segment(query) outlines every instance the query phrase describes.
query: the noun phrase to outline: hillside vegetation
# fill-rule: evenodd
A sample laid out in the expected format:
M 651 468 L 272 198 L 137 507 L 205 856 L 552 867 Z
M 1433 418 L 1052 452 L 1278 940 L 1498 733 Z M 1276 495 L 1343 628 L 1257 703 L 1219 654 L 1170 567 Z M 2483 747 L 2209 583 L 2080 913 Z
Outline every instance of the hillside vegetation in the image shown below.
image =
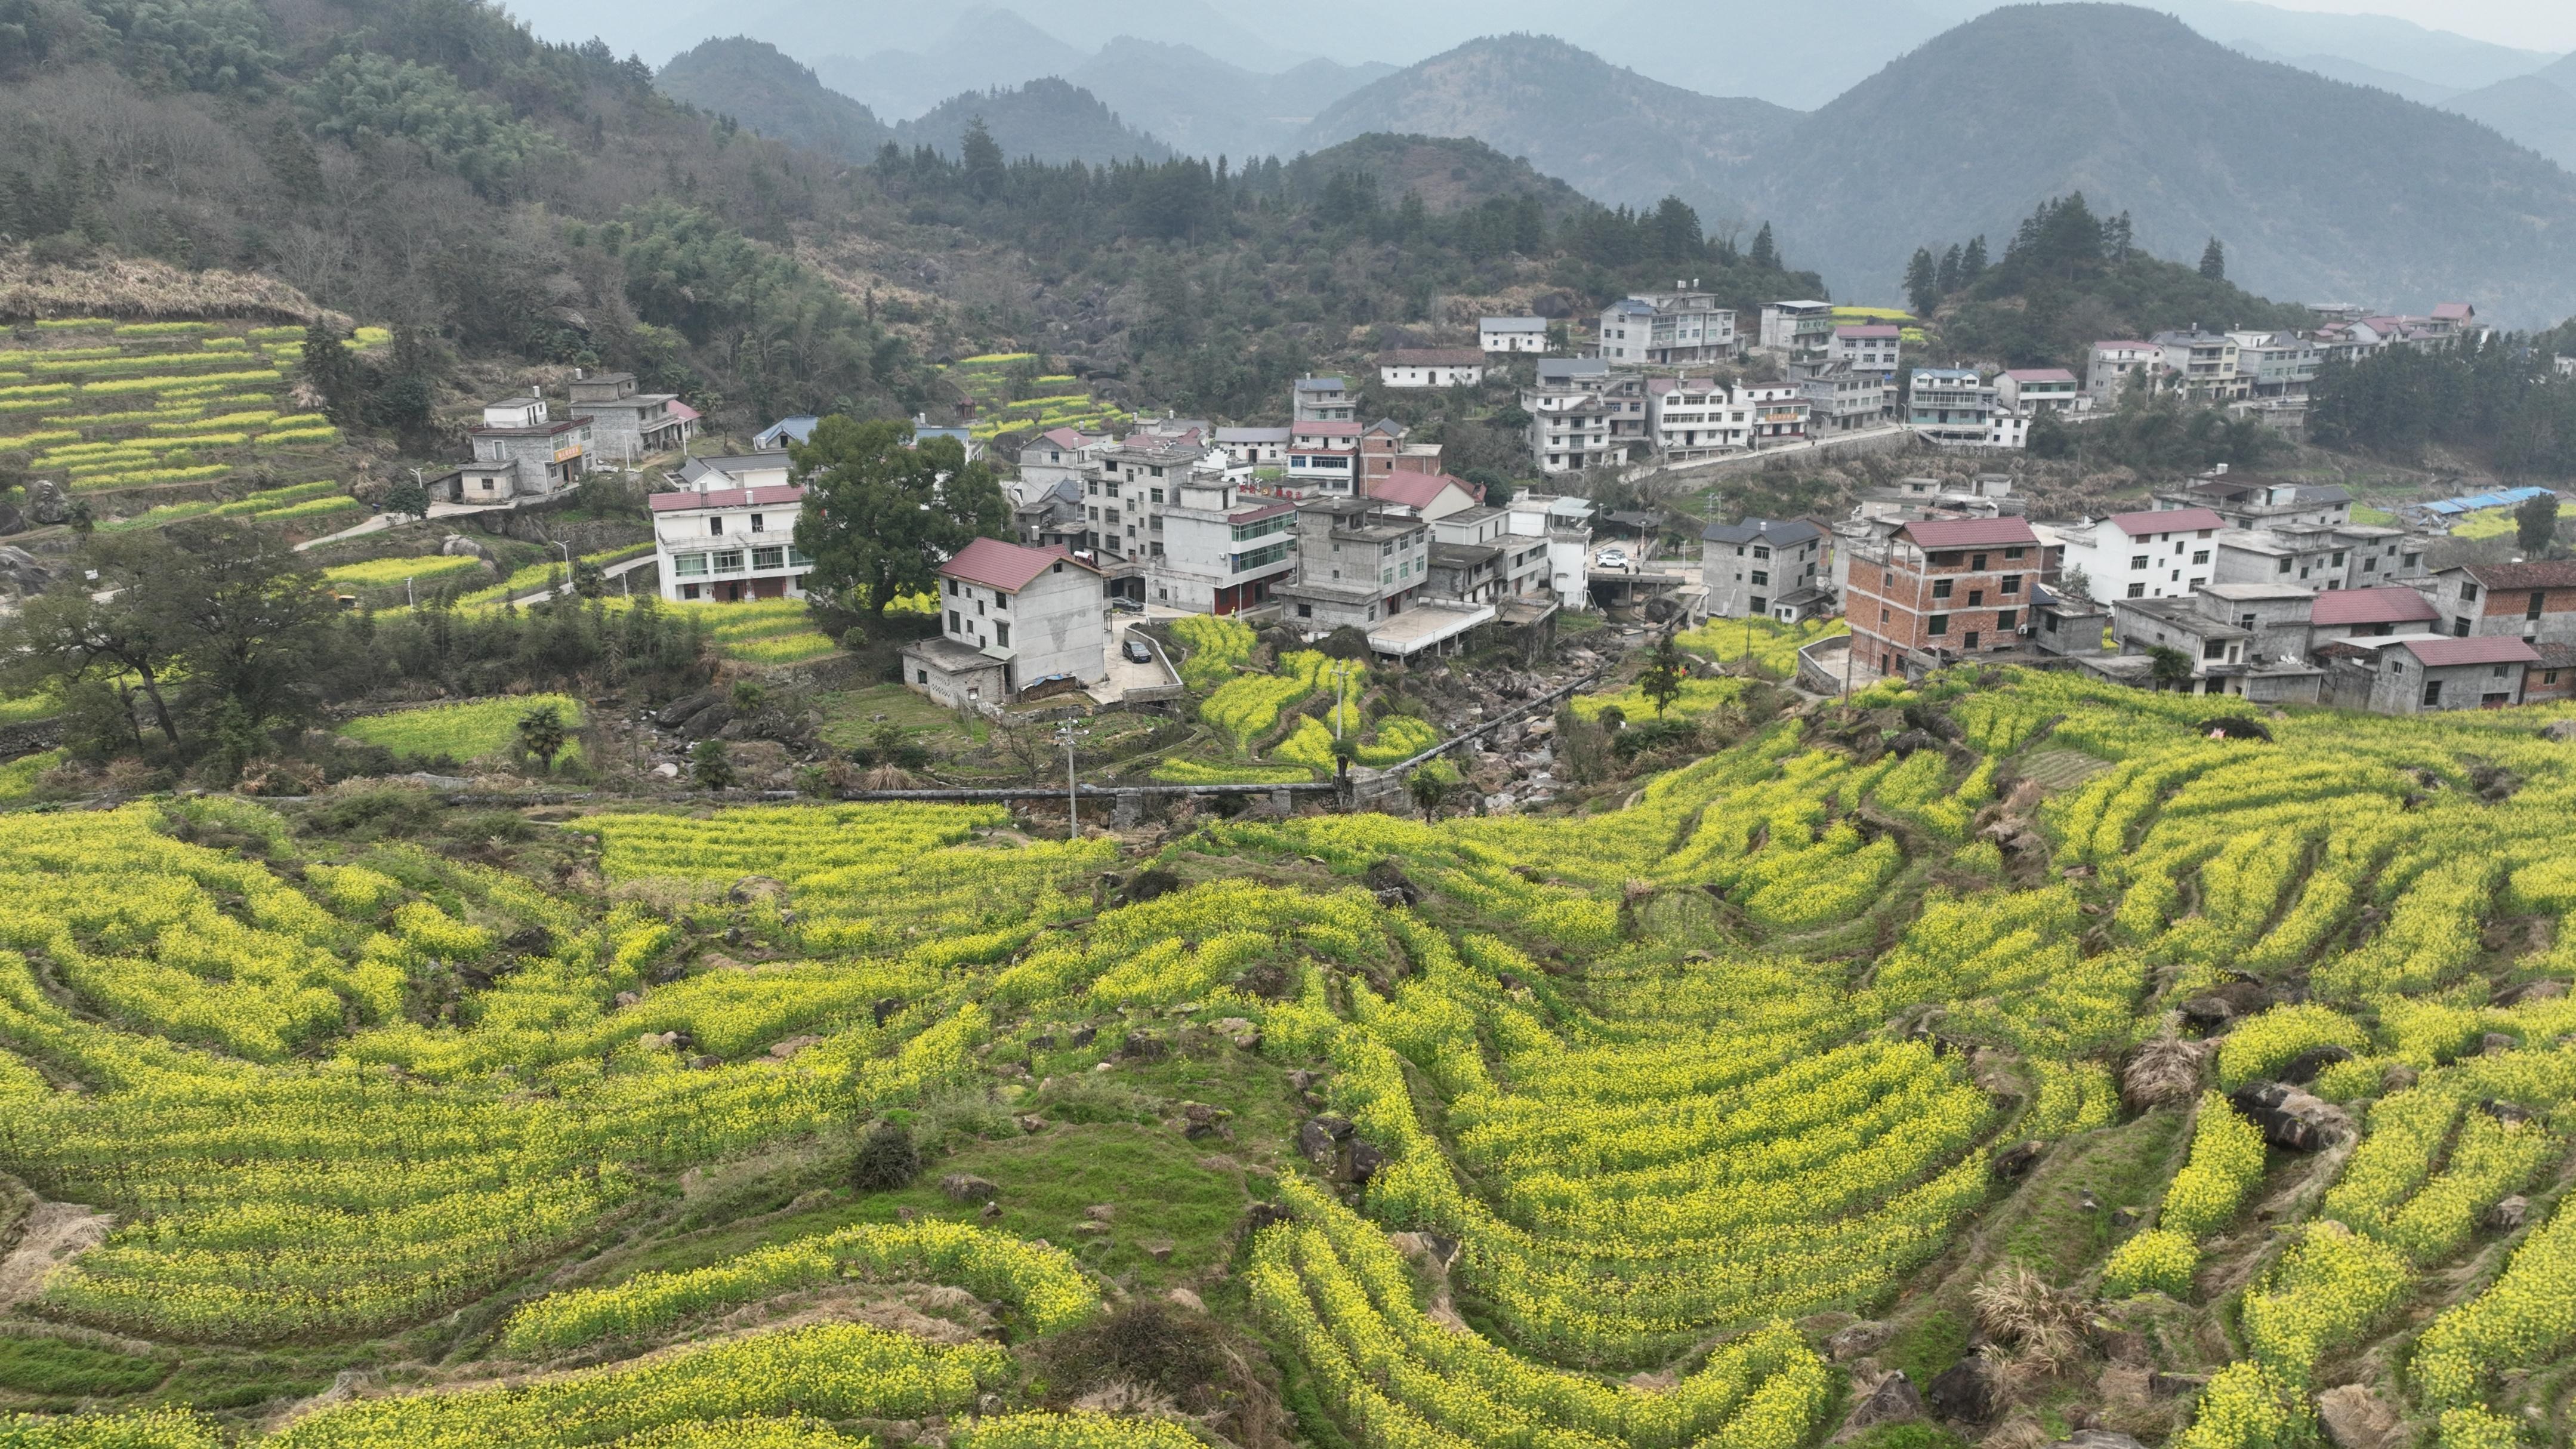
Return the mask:
M 2027 1441 L 2073 1421 L 2198 1449 L 2299 1445 L 2358 1403 L 2449 1449 L 2561 1434 L 2571 1364 L 2567 1126 L 2576 1080 L 2563 916 L 2576 905 L 2563 821 L 2576 781 L 2544 709 L 2385 720 L 2301 710 L 2212 735 L 2206 702 L 1974 669 L 1787 715 L 1743 692 L 1694 718 L 1664 773 L 1607 787 L 1591 814 L 1424 822 L 1371 815 L 1195 822 L 1126 837 L 1038 838 L 995 807 L 868 805 L 456 815 L 398 788 L 269 807 L 221 796 L 10 820 L 0 921 L 0 1166 L 49 1201 L 100 1209 L 104 1234 L 6 1319 L 0 1386 L 20 1407 L 107 1417 L 0 1421 L 0 1443 L 70 1446 L 597 1444 L 841 1445 L 940 1430 L 956 1445 L 1806 1445 L 1864 1401 L 1910 1419 L 1901 1370 L 1946 1423 L 1878 1431 L 1869 1442 Z

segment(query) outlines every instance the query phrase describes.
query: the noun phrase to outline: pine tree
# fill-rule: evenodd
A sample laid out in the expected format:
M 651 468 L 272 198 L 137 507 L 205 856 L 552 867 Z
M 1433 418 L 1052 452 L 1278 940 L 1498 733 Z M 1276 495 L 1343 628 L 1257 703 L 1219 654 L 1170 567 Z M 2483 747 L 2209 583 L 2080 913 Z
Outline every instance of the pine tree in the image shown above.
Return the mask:
M 1904 284 L 1912 308 L 1918 316 L 1930 317 L 1941 297 L 1937 287 L 1937 265 L 1929 248 L 1918 248 L 1907 267 Z
M 1943 255 L 1939 263 L 1936 275 L 1936 286 L 1939 292 L 1945 296 L 1957 291 L 1960 280 L 1960 270 L 1964 257 L 1963 247 L 1954 243 Z
M 1766 221 L 1760 227 L 1751 245 L 1749 260 L 1755 268 L 1775 271 L 1781 269 L 1781 259 L 1777 249 L 1771 225 Z
M 2120 262 L 2129 261 L 2134 249 L 2134 232 L 2130 214 L 2124 210 L 2108 224 L 2106 236 L 2106 247 L 2113 260 Z
M 978 200 L 992 200 L 1000 194 L 1006 176 L 1005 159 L 1001 148 L 979 114 L 973 119 L 962 141 L 961 149 L 967 188 Z
M 1989 266 L 1985 237 L 1981 234 L 1967 243 L 1963 251 L 1960 269 L 1960 286 L 1973 286 Z
M 2213 235 L 2208 242 L 2199 264 L 2199 271 L 2201 275 L 2212 280 L 2224 281 L 2226 276 L 2225 258 L 2223 246 Z

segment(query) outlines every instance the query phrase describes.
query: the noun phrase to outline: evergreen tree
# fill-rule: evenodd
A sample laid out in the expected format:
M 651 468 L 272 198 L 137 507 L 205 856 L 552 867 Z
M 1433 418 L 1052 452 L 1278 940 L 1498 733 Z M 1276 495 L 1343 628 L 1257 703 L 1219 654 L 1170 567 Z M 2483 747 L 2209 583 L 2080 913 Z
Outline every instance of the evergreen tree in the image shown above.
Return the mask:
M 2124 210 L 2107 225 L 2105 238 L 2107 249 L 2113 261 L 2124 263 L 2130 259 L 2135 247 L 2133 225 L 2129 213 Z
M 1918 248 L 1907 267 L 1904 284 L 1913 311 L 1919 316 L 1930 317 L 1940 300 L 1937 282 L 1937 265 L 1929 248 Z
M 1954 243 L 1942 256 L 1936 274 L 1936 287 L 1939 293 L 1946 296 L 1958 290 L 1961 268 L 1964 258 L 1963 247 Z
M 1765 270 L 1781 270 L 1781 259 L 1777 249 L 1771 224 L 1766 221 L 1759 227 L 1747 258 L 1754 267 Z
M 1963 251 L 1959 271 L 1959 280 L 1962 287 L 1972 286 L 1981 278 L 1988 266 L 1987 244 L 1984 236 L 1980 234 L 1969 241 Z
M 1001 194 L 1007 175 L 1003 151 L 980 115 L 973 119 L 961 143 L 961 150 L 967 190 L 979 200 L 991 201 Z
M 2527 499 L 2515 510 L 2517 543 L 2527 558 L 2536 559 L 2546 556 L 2554 540 L 2558 523 L 2559 498 L 2553 493 L 2541 493 Z
M 2224 250 L 2219 240 L 2212 236 L 2209 240 L 2199 263 L 2199 271 L 2202 276 L 2214 280 L 2224 280 L 2226 275 Z

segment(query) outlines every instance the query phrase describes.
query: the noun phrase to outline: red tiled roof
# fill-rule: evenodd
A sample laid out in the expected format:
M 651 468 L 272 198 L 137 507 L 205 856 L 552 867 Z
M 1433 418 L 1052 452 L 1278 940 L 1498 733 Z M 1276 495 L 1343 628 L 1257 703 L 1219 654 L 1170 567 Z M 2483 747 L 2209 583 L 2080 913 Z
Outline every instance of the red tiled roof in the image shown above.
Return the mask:
M 1293 424 L 1291 430 L 1294 435 L 1336 437 L 1356 437 L 1363 431 L 1363 425 L 1355 421 L 1341 420 L 1300 422 Z
M 1901 330 L 1896 324 L 1858 324 L 1838 326 L 1835 330 L 1835 336 L 1839 339 L 1880 339 L 1901 337 Z
M 2150 510 L 2112 515 L 2106 521 L 2126 535 L 2133 538 L 2154 534 L 2219 529 L 2227 526 L 2225 520 L 2212 510 L 2205 508 L 2185 508 L 2166 510 Z
M 1040 434 L 1040 439 L 1063 448 L 1080 448 L 1084 442 L 1082 436 L 1076 429 L 1069 427 L 1059 427 Z
M 668 404 L 668 412 L 672 418 L 683 421 L 694 421 L 702 418 L 702 414 L 686 403 L 675 398 Z
M 2427 667 L 2521 662 L 2526 664 L 2537 662 L 2540 656 L 2531 643 L 2516 637 L 2502 636 L 2482 636 L 2467 638 L 2434 638 L 2406 640 L 2401 643 Z
M 1010 593 L 1018 592 L 1058 563 L 1073 563 L 1086 569 L 1092 568 L 1059 548 L 1037 549 L 989 538 L 976 538 L 940 568 L 940 574 Z
M 2467 566 L 2463 571 L 2490 589 L 2509 591 L 2539 589 L 2543 590 L 2576 588 L 2576 560 L 2552 560 L 2546 561 Z
M 2452 302 L 2438 304 L 2434 307 L 2431 315 L 2434 320 L 2466 320 L 2473 312 L 2473 308 L 2467 303 Z
M 1373 480 L 1368 489 L 1371 496 L 1380 500 L 1421 509 L 1430 506 L 1448 487 L 1455 486 L 1466 492 L 1471 499 L 1480 499 L 1480 491 L 1476 486 L 1442 473 L 1411 473 L 1398 471 Z
M 2019 518 L 1993 518 L 1989 519 L 1924 520 L 1909 522 L 1898 531 L 1926 550 L 2005 545 L 2036 545 L 2038 540 L 2026 520 Z
M 654 513 L 707 509 L 799 503 L 806 493 L 802 486 L 781 485 L 746 489 L 715 490 L 707 492 L 685 491 L 658 493 L 649 496 L 648 507 Z
M 2436 620 L 2439 612 L 2416 589 L 2401 587 L 2377 587 L 2357 589 L 2331 590 L 2316 596 L 2312 612 L 2312 623 L 2322 626 L 2354 626 Z

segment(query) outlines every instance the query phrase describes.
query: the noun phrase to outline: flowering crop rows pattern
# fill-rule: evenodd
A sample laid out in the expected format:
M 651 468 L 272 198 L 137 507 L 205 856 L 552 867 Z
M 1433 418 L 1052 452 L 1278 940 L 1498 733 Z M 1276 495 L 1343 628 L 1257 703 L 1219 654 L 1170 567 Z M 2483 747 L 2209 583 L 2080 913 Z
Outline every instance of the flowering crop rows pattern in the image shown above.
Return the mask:
M 1102 1023 L 1095 1060 L 1131 1025 L 1242 1018 L 1240 1071 L 1307 1070 L 1365 1174 L 1313 1172 L 1283 1151 L 1271 1206 L 1235 1241 L 1227 1310 L 1264 1335 L 1332 1431 L 1356 1446 L 1603 1445 L 1793 1449 L 1824 1437 L 1838 1390 L 1810 1315 L 1898 1311 L 2020 1191 L 1999 1167 L 2135 1126 L 2115 1074 L 2183 1000 L 2253 978 L 2280 989 L 2209 1051 L 2208 1077 L 2157 1109 L 2175 1147 L 2137 1229 L 2116 1231 L 2067 1285 L 2109 1304 L 2162 1292 L 2232 1346 L 2177 1439 L 2196 1449 L 2292 1445 L 2311 1433 L 2314 1396 L 2367 1363 L 2412 1422 L 2456 1449 L 2505 1443 L 2576 1359 L 2576 1216 L 2559 1202 L 2576 1108 L 2576 1007 L 2559 984 L 2576 968 L 2576 770 L 2532 710 L 2401 721 L 2302 713 L 2267 720 L 2271 739 L 2211 739 L 2202 722 L 2225 705 L 2003 673 L 1859 696 L 1888 725 L 1866 750 L 1849 725 L 1785 716 L 1591 814 L 1420 822 L 1375 814 L 1211 823 L 1167 844 L 1161 892 L 1118 896 L 1119 842 L 1026 840 L 1001 808 L 864 804 L 590 813 L 558 826 L 596 865 L 543 882 L 393 843 L 315 856 L 280 816 L 222 799 L 4 818 L 0 912 L 0 1167 L 43 1194 L 116 1213 L 114 1231 L 47 1280 L 33 1313 L 166 1345 L 330 1345 L 481 1324 L 510 1384 L 370 1395 L 309 1408 L 259 1443 L 850 1445 L 874 1421 L 939 1415 L 968 1449 L 1201 1443 L 1185 1420 L 1048 1411 L 1014 1343 L 936 1344 L 856 1323 L 806 1321 L 647 1352 L 765 1300 L 864 1278 L 959 1285 L 1031 1336 L 1075 1331 L 1128 1292 L 1074 1253 L 967 1223 L 858 1224 L 545 1292 L 693 1170 L 815 1144 L 969 1082 L 1067 1020 Z M 2271 1195 L 2292 1167 L 2223 1093 L 2305 1062 L 2358 1137 L 2302 1194 Z M 0 1425 L 0 1445 L 221 1443 L 208 1420 L 163 1413 Z M 2043 748 L 2101 759 L 2102 773 L 2044 800 L 2015 762 Z M 1275 727 L 1277 702 L 1241 690 L 1227 725 L 1244 742 Z M 778 946 L 744 961 L 706 939 L 726 919 Z M 1452 1244 L 1435 1299 L 1400 1245 Z M 1246 682 L 1331 688 L 1307 658 Z M 1407 748 L 1419 732 L 1390 716 L 1362 747 Z M 1928 718 L 1936 743 L 1894 754 L 1885 741 Z M 1195 658 L 1227 660 L 1232 633 L 1205 628 Z M 2494 1226 L 2513 1195 L 2529 1199 L 2528 1226 Z

